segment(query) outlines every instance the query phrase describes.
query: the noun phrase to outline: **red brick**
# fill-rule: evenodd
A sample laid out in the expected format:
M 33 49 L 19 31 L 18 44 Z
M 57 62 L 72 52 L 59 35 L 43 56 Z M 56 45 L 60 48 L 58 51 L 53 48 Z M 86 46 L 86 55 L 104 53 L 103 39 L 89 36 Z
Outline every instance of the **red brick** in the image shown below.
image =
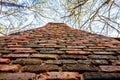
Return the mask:
M 100 69 L 105 72 L 120 72 L 120 66 L 100 66 Z
M 20 65 L 0 65 L 0 71 L 5 72 L 18 72 L 20 69 Z
M 79 73 L 75 72 L 48 72 L 40 74 L 40 77 L 39 75 L 38 80 L 81 80 L 81 75 Z
M 66 51 L 66 53 L 71 54 L 75 54 L 86 55 L 90 54 L 90 52 L 82 51 Z
M 77 40 L 72 43 L 74 44 L 79 44 L 88 43 L 90 41 L 86 40 Z
M 16 36 L 12 37 L 12 40 L 16 40 L 21 41 L 27 40 L 27 38 L 23 36 Z
M 10 63 L 10 59 L 5 58 L 7 59 L 1 58 L 0 59 L 0 63 L 8 63 L 6 64 Z
M 110 43 L 106 44 L 103 45 L 111 48 L 115 48 L 116 46 Z

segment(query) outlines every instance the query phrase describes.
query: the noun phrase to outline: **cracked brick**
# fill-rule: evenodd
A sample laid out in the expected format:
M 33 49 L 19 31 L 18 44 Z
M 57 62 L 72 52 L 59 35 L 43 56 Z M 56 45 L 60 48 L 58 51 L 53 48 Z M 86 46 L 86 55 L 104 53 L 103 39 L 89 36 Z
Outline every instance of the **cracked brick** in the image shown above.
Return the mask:
M 15 64 L 26 65 L 32 65 L 41 64 L 43 62 L 39 59 L 17 59 L 11 63 Z
M 33 72 L 38 73 L 43 72 L 54 71 L 58 71 L 59 69 L 60 68 L 56 65 L 27 65 L 22 68 L 22 72 Z
M 48 60 L 44 63 L 51 64 L 61 65 L 64 64 L 76 64 L 78 62 L 74 60 Z
M 48 72 L 44 73 L 41 73 L 38 78 L 38 80 L 81 80 L 81 75 L 79 73 L 75 72 Z
M 67 65 L 63 65 L 62 70 L 65 71 L 72 71 L 83 72 L 87 71 L 85 72 L 89 71 L 87 72 L 92 71 L 94 71 L 92 72 L 97 71 L 98 71 L 98 68 L 94 66 L 87 65 L 81 64 L 74 64 L 76 65 L 69 64 L 65 64 Z
M 116 66 L 108 65 L 106 66 L 100 66 L 100 69 L 104 72 L 120 72 L 120 66 Z
M 61 55 L 57 57 L 60 59 L 71 59 L 80 60 L 78 59 L 83 60 L 87 59 L 87 56 L 81 55 Z
M 84 80 L 119 80 L 120 78 L 120 74 L 118 73 L 110 73 L 96 72 L 86 72 L 83 74 Z

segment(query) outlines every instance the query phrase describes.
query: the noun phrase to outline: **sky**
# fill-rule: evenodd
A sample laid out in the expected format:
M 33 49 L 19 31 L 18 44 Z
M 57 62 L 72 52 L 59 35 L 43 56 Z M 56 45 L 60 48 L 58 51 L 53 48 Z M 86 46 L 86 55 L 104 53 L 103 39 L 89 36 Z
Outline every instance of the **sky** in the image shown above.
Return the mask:
M 4 14 L 5 13 L 1 14 L 0 15 L 0 24 L 6 28 L 2 28 L 4 29 L 9 28 L 7 31 L 7 34 L 18 31 L 19 30 L 24 30 L 31 29 L 39 27 L 41 27 L 49 22 L 59 22 L 59 23 L 63 22 L 74 28 L 77 28 L 78 30 L 79 26 L 77 25 L 72 25 L 71 20 L 72 22 L 72 18 L 70 19 L 64 20 L 66 19 L 64 19 L 59 16 L 65 15 L 65 13 L 63 11 L 63 7 L 61 7 L 60 1 L 65 1 L 63 0 L 49 0 L 51 2 L 47 3 L 50 5 L 48 6 L 46 6 L 47 4 L 44 5 L 40 4 L 40 9 L 38 9 L 40 13 L 35 13 L 34 11 L 36 10 L 33 8 L 29 9 L 25 8 L 19 8 L 19 9 L 15 7 L 4 7 L 3 5 L 2 10 L 4 12 L 6 12 L 11 9 L 14 11 L 15 10 L 20 12 L 13 16 L 5 17 L 2 17 L 6 15 Z M 41 1 L 42 3 L 47 0 L 15 0 L 19 2 L 16 3 L 18 4 L 31 7 L 32 6 L 33 6 L 39 2 L 36 1 Z M 94 23 L 92 28 L 94 31 L 95 32 L 99 34 L 100 30 L 101 29 L 103 28 L 103 24 Z M 114 37 L 118 36 L 117 32 L 111 29 L 108 30 L 110 30 L 108 34 L 104 32 L 103 33 L 108 36 Z M 120 18 L 118 18 L 117 20 L 118 24 L 120 22 Z M 113 13 L 114 16 L 114 12 L 118 10 L 115 9 L 112 11 Z M 1 0 L 4 1 L 12 1 L 10 0 Z M 93 0 L 88 0 L 92 3 Z M 53 6 L 56 10 L 52 9 Z M 97 7 L 100 4 L 96 4 Z M 59 11 L 59 13 L 56 13 L 56 11 Z M 41 16 L 37 17 L 39 16 L 37 15 L 43 15 Z M 47 18 L 45 17 L 43 16 L 47 16 Z M 17 15 L 18 15 L 19 16 L 15 16 Z M 10 12 L 12 12 L 11 10 Z M 83 28 L 82 30 L 84 30 Z M 33 24 L 30 24 L 31 23 Z

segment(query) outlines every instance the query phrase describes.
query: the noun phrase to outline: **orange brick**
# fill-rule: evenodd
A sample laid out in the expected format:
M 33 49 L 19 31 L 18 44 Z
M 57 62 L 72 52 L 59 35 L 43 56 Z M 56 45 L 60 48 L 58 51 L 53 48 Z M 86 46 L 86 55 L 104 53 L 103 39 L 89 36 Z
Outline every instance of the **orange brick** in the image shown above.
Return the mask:
M 75 72 L 48 72 L 40 74 L 39 78 L 37 79 L 40 80 L 81 80 L 81 75 L 79 73 Z
M 7 72 L 18 72 L 20 69 L 20 65 L 0 65 L 0 71 Z
M 77 54 L 86 55 L 90 54 L 90 52 L 82 51 L 66 51 L 66 53 L 71 54 Z
M 0 63 L 10 63 L 10 59 L 8 59 L 0 58 Z

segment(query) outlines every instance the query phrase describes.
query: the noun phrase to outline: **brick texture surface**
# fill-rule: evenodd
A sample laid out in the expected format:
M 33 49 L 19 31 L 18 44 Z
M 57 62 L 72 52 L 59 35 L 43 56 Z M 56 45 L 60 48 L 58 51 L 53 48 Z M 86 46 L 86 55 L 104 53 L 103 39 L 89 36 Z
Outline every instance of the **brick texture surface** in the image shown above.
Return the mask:
M 92 34 L 92 33 L 72 28 L 63 23 L 48 23 L 48 24 L 42 27 L 25 31 L 13 33 L 7 36 L 0 37 L 0 80 L 120 80 L 120 39 L 118 38 L 112 38 L 96 34 Z

